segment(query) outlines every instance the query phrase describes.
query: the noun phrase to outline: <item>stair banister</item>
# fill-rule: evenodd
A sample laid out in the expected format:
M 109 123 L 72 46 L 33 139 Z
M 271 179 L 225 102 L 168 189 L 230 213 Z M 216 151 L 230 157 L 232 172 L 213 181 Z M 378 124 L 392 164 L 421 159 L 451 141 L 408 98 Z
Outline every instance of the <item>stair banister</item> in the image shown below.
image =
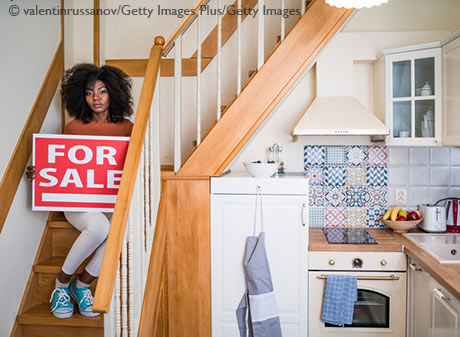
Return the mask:
M 151 49 L 141 93 L 130 141 L 126 157 L 123 173 L 111 223 L 110 231 L 107 240 L 103 262 L 96 290 L 93 306 L 93 310 L 99 312 L 107 313 L 109 309 L 114 287 L 121 252 L 125 234 L 126 226 L 138 170 L 140 160 L 151 107 L 158 76 L 161 56 L 163 51 L 164 41 L 164 37 L 155 37 L 155 44 Z

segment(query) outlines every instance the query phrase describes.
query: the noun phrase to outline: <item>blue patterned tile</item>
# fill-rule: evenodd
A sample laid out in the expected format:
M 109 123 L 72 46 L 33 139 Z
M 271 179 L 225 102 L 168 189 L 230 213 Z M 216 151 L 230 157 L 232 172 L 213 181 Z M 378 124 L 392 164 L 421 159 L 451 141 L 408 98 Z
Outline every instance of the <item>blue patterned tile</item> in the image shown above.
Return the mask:
M 325 168 L 325 185 L 332 186 L 344 186 L 345 184 L 345 168 L 343 167 L 339 167 L 329 166 Z
M 323 167 L 319 167 L 313 166 L 315 167 L 310 167 L 306 169 L 306 177 L 310 179 L 310 182 L 309 180 L 311 186 L 320 186 L 324 184 L 324 176 Z
M 312 206 L 323 206 L 324 204 L 324 187 L 322 186 L 310 186 L 309 191 L 309 205 Z
M 366 199 L 367 197 L 367 205 L 370 207 L 382 207 L 386 206 L 387 200 L 388 190 L 386 186 L 378 187 L 371 186 L 366 189 L 367 194 Z
M 330 206 L 334 207 L 345 206 L 346 202 L 345 189 L 344 187 L 330 186 L 329 186 L 325 188 L 325 192 L 324 199 L 325 206 Z
M 346 212 L 346 227 L 355 228 L 365 228 L 367 223 L 367 208 L 365 207 L 347 207 Z
M 384 214 L 386 210 L 385 208 L 381 208 L 377 207 L 378 208 L 373 207 L 369 207 L 367 210 L 367 227 L 372 228 L 381 227 L 385 227 L 385 225 L 381 222 L 381 218 Z
M 366 202 L 366 192 L 364 188 L 362 187 L 348 187 L 346 190 L 346 202 L 347 206 L 352 207 L 361 207 L 365 206 Z
M 344 166 L 346 163 L 346 146 L 325 146 L 326 164 L 326 165 L 335 166 Z
M 386 167 L 382 166 L 368 166 L 366 175 L 367 179 L 367 185 L 372 186 L 387 186 L 388 184 L 388 171 Z
M 325 211 L 324 207 L 310 207 L 309 210 L 309 227 L 324 227 L 325 215 Z
M 325 164 L 325 153 L 324 148 L 325 147 L 316 145 L 310 146 L 312 145 L 308 145 L 304 147 L 304 168 L 306 169 L 307 167 L 314 166 L 321 166 Z
M 346 161 L 348 165 L 358 166 L 362 166 L 366 165 L 367 151 L 367 147 L 365 146 L 350 146 L 347 148 L 346 157 Z

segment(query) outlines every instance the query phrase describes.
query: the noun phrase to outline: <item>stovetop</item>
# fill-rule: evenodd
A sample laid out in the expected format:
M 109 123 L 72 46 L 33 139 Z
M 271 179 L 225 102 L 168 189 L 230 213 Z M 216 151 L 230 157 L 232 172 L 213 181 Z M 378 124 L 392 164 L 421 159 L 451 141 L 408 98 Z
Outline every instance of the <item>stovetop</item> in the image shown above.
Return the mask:
M 329 244 L 377 244 L 377 242 L 365 229 L 349 228 L 324 228 L 323 231 L 326 237 Z

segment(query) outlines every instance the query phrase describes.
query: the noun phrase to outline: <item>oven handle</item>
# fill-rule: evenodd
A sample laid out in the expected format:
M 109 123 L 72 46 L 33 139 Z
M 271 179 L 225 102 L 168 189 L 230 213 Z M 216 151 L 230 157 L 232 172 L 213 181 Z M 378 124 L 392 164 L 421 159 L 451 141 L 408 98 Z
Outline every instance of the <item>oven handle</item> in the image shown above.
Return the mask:
M 396 276 L 393 274 L 392 274 L 388 276 L 357 276 L 357 279 L 360 280 L 384 280 L 395 281 L 400 279 L 400 277 Z M 322 274 L 316 277 L 319 279 L 327 279 L 327 275 L 326 274 Z

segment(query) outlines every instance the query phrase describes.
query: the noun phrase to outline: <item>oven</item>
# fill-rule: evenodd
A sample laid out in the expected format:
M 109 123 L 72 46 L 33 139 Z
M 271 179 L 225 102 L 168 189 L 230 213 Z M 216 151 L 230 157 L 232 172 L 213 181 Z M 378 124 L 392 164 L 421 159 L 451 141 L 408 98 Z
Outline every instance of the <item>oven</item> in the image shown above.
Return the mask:
M 406 256 L 401 252 L 345 252 L 310 252 L 309 257 L 309 336 L 314 337 L 352 337 L 364 336 L 371 337 L 405 337 L 406 307 Z M 342 327 L 326 324 L 321 320 L 322 307 L 327 275 L 350 275 L 357 276 L 358 299 L 355 303 L 352 324 Z

